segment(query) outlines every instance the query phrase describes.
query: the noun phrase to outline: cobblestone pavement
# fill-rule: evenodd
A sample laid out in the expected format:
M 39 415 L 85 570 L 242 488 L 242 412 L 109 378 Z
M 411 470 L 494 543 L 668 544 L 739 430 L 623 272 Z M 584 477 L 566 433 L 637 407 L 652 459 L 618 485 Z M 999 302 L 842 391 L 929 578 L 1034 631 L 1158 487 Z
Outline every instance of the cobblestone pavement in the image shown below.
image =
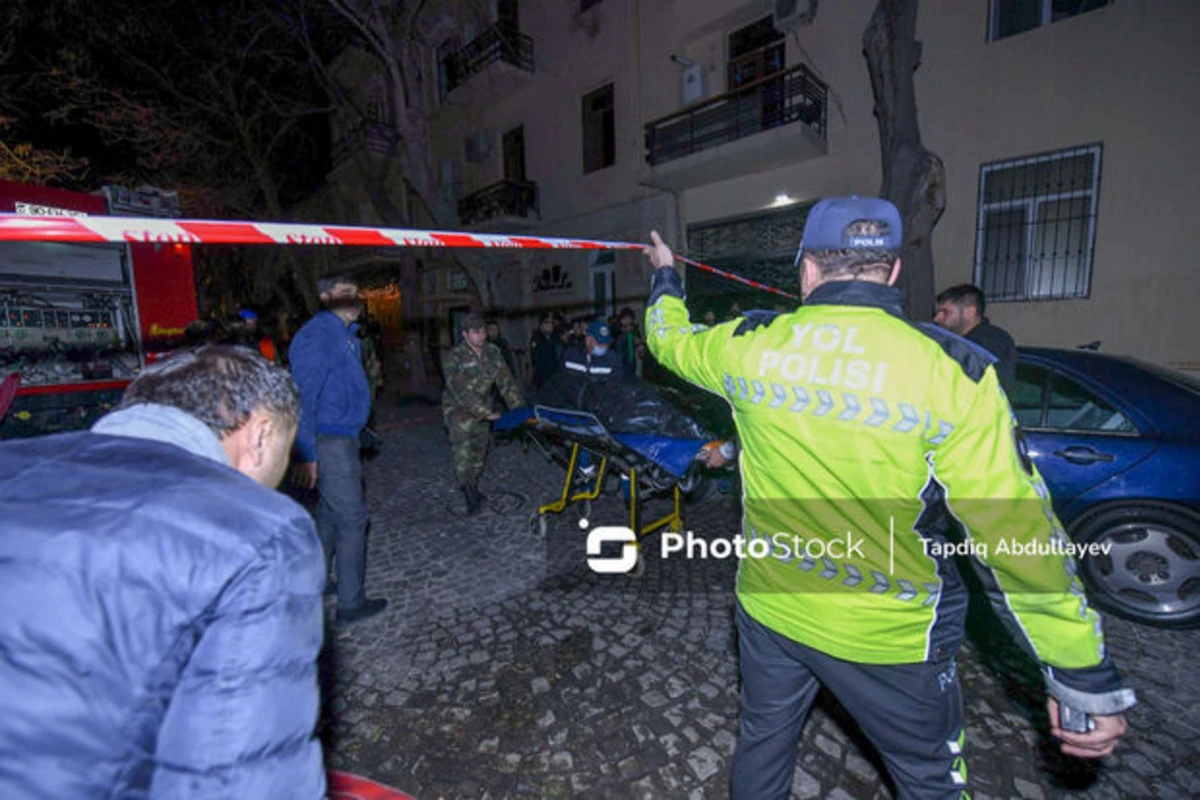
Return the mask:
M 562 470 L 516 444 L 492 449 L 482 489 L 488 497 L 489 512 L 468 521 L 451 480 L 448 446 L 434 407 L 414 407 L 386 425 L 386 449 L 367 466 L 371 520 L 367 592 L 392 600 L 384 615 L 330 634 L 324 658 L 326 695 L 322 731 L 330 764 L 397 786 L 420 798 L 725 798 L 736 735 L 737 672 L 732 632 L 732 562 L 649 561 L 642 578 L 593 575 L 578 556 L 582 533 L 571 510 L 552 519 L 546 541 L 529 531 L 529 512 L 561 489 Z M 1110 649 L 1140 697 L 1127 741 L 1100 768 L 1057 756 L 1047 740 L 1037 673 L 980 613 L 958 663 L 966 694 L 970 775 L 978 798 L 1129 797 L 1200 798 L 1200 692 L 1193 660 L 1200 651 L 1200 632 L 1167 632 L 1108 619 Z M 834 701 L 822 694 L 805 730 L 792 793 L 795 798 L 889 798 L 878 760 Z M 737 520 L 732 496 L 717 494 L 685 511 L 690 529 L 728 533 Z M 592 524 L 622 524 L 625 515 L 618 497 L 602 497 L 592 510 Z

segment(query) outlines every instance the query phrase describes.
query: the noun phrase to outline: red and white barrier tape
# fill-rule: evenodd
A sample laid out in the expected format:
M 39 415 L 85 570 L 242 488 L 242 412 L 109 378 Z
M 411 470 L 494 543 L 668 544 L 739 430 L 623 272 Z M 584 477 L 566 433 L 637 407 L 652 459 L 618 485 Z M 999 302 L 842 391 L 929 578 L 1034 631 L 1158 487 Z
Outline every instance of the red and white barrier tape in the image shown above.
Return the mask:
M 793 299 L 800 300 L 799 296 L 753 280 L 704 264 L 676 254 L 675 258 L 679 261 L 727 279 L 753 288 Z
M 92 243 L 263 244 L 326 246 L 501 248 L 528 249 L 642 250 L 645 245 L 613 241 L 369 227 L 239 221 L 199 220 L 101 216 L 37 216 L 0 214 L 0 241 L 38 241 Z M 796 299 L 795 295 L 677 255 L 680 261 L 753 288 Z

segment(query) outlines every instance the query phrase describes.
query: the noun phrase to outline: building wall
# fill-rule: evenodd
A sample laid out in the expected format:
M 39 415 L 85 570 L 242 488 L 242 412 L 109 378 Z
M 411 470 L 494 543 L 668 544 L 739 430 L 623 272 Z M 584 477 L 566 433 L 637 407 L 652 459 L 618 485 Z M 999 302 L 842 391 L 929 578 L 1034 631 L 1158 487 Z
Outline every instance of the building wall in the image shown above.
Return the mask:
M 1200 119 L 1200 71 L 1195 48 L 1200 32 L 1200 5 L 1190 0 L 1122 2 L 991 43 L 986 42 L 987 14 L 983 4 L 944 1 L 923 4 L 918 26 L 927 43 L 917 86 L 925 145 L 943 157 L 947 170 L 947 210 L 935 233 L 935 254 L 939 285 L 972 280 L 979 170 L 981 163 L 1096 142 L 1103 144 L 1091 293 L 1088 299 L 994 304 L 988 314 L 1023 343 L 1068 346 L 1101 339 L 1102 349 L 1178 366 L 1200 367 L 1198 337 L 1185 333 L 1200 301 L 1194 246 L 1180 233 L 1194 226 L 1195 192 L 1193 176 L 1200 170 L 1200 145 L 1194 130 Z
M 1091 291 L 1087 299 L 995 303 L 988 311 L 994 321 L 1010 329 L 1020 343 L 1071 346 L 1099 339 L 1105 349 L 1179 367 L 1200 368 L 1198 337 L 1181 334 L 1200 299 L 1189 241 L 1183 236 L 1195 206 L 1190 178 L 1200 167 L 1200 148 L 1193 130 L 1200 107 L 1200 76 L 1194 46 L 1200 31 L 1200 4 L 1183 0 L 1149 3 L 1123 2 L 993 42 L 987 42 L 988 2 L 925 0 L 916 33 L 925 46 L 916 84 L 921 130 L 926 147 L 943 158 L 947 177 L 947 210 L 933 234 L 937 286 L 974 280 L 978 191 L 981 164 L 1099 141 L 1103 146 Z M 788 37 L 787 64 L 808 62 L 831 88 L 827 156 L 684 191 L 685 219 L 695 222 L 731 217 L 766 208 L 781 191 L 804 203 L 829 194 L 877 194 L 881 180 L 877 127 L 861 37 L 875 5 L 874 0 L 847 0 L 837 6 L 822 5 L 815 23 Z M 647 43 L 646 62 L 664 64 L 670 51 L 704 62 L 712 95 L 723 90 L 726 45 L 707 29 L 725 22 L 727 32 L 754 15 L 751 8 L 730 3 L 688 4 L 648 4 L 647 25 L 672 34 Z M 666 68 L 646 78 L 646 102 L 651 118 L 677 107 L 678 88 Z
M 536 65 L 533 75 L 521 75 L 507 64 L 495 64 L 473 76 L 446 98 L 434 120 L 440 158 L 463 160 L 463 191 L 467 195 L 503 179 L 502 134 L 519 125 L 524 125 L 526 176 L 539 187 L 540 217 L 520 233 L 624 241 L 645 241 L 652 227 L 673 236 L 677 223 L 671 196 L 637 184 L 644 154 L 633 2 L 607 0 L 580 14 L 578 4 L 540 0 L 521 4 L 521 31 L 533 39 Z M 501 290 L 499 307 L 488 310 L 499 317 L 510 342 L 525 344 L 542 313 L 556 311 L 568 318 L 592 313 L 593 303 L 590 265 L 596 256 L 586 251 L 557 250 L 496 256 L 496 268 L 507 285 L 509 273 L 518 273 L 519 291 Z M 583 169 L 582 99 L 586 94 L 610 82 L 614 84 L 615 164 L 586 174 Z M 644 257 L 639 253 L 617 253 L 615 261 L 616 309 L 629 304 L 641 312 L 649 282 Z M 493 142 L 488 157 L 476 163 L 463 159 L 466 138 L 482 129 Z M 554 266 L 569 276 L 570 288 L 535 290 L 535 279 Z M 462 13 L 462 3 L 446 2 L 441 7 L 445 14 Z
M 807 63 L 830 88 L 826 156 L 684 191 L 684 201 L 688 223 L 737 216 L 768 208 L 780 192 L 788 192 L 798 202 L 810 202 L 830 194 L 879 192 L 881 169 L 872 98 L 865 63 L 861 53 L 861 34 L 874 7 L 874 0 L 844 0 L 835 6 L 822 5 L 814 23 L 786 37 L 786 66 Z M 698 18 L 699 3 L 648 4 L 646 27 L 674 33 L 648 42 L 647 63 L 665 66 L 648 77 L 646 95 L 651 117 L 657 117 L 679 108 L 679 70 L 667 60 L 671 52 L 681 52 L 705 65 L 710 97 L 725 92 L 728 33 L 764 16 L 761 3 L 704 3 L 713 10 Z
M 944 159 L 947 179 L 947 209 L 933 236 L 937 286 L 973 280 L 980 166 L 989 162 L 1097 142 L 1104 145 L 1090 295 L 1087 299 L 994 303 L 988 313 L 1022 343 L 1068 346 L 1100 338 L 1104 348 L 1178 366 L 1200 366 L 1197 337 L 1180 333 L 1199 300 L 1188 239 L 1192 176 L 1200 165 L 1193 118 L 1200 113 L 1200 75 L 1193 52 L 1200 30 L 1200 4 L 1192 0 L 1118 1 L 1107 7 L 991 43 L 987 42 L 988 0 L 925 0 L 916 31 L 925 48 L 915 84 L 925 145 Z M 787 33 L 786 65 L 807 64 L 829 87 L 826 152 L 801 154 L 788 163 L 675 192 L 659 190 L 645 161 L 645 123 L 681 110 L 683 66 L 669 60 L 672 53 L 702 64 L 708 98 L 725 92 L 729 33 L 766 15 L 760 0 L 606 0 L 579 14 L 577 2 L 530 0 L 521 4 L 521 30 L 533 39 L 536 69 L 532 75 L 499 63 L 470 78 L 434 115 L 434 148 L 467 195 L 503 178 L 502 134 L 516 125 L 524 125 L 527 178 L 539 186 L 541 216 L 513 231 L 502 219 L 493 230 L 643 242 L 653 227 L 678 247 L 686 248 L 686 226 L 765 211 L 781 192 L 804 204 L 832 194 L 876 194 L 882 182 L 878 134 L 861 36 L 877 0 L 851 0 L 821 4 L 815 22 Z M 583 314 L 591 307 L 590 255 L 578 251 L 519 252 L 496 254 L 497 269 L 504 271 L 498 309 L 511 342 L 525 342 L 537 316 L 546 309 Z M 589 174 L 582 173 L 581 98 L 610 80 L 615 88 L 616 164 Z M 616 262 L 618 305 L 641 305 L 649 270 L 640 254 L 620 253 Z M 534 292 L 534 277 L 556 264 L 570 276 L 571 288 Z M 483 130 L 493 142 L 488 156 L 474 163 L 464 159 L 466 137 Z M 447 0 L 433 7 L 450 32 L 455 16 L 469 15 L 466 0 Z

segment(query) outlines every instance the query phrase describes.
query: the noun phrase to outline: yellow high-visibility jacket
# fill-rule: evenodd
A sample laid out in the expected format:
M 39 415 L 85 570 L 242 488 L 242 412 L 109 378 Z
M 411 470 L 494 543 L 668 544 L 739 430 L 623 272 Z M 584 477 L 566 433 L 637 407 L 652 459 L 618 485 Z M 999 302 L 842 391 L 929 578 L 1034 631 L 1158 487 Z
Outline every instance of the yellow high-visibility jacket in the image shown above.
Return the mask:
M 1088 605 L 1064 529 L 1053 512 L 1045 483 L 1023 451 L 1017 426 L 988 352 L 934 325 L 917 325 L 904 318 L 898 289 L 864 281 L 830 282 L 819 287 L 797 311 L 778 315 L 756 312 L 711 328 L 691 324 L 675 270 L 659 269 L 646 318 L 648 348 L 664 366 L 694 384 L 725 397 L 733 410 L 740 440 L 744 514 L 742 536 L 749 552 L 739 565 L 736 597 L 751 616 L 784 636 L 842 659 L 875 665 L 949 659 L 962 639 L 968 594 L 955 564 L 955 554 L 970 555 L 1001 619 L 1045 668 L 1050 690 L 1070 705 L 1092 713 L 1112 713 L 1135 703 L 1106 656 L 1100 616 Z

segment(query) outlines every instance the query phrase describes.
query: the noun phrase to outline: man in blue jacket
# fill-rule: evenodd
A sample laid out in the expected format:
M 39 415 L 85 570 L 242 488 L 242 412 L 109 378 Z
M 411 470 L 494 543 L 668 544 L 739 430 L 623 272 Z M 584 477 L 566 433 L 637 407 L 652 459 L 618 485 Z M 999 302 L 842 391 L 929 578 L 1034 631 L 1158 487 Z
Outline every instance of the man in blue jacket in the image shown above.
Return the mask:
M 296 441 L 299 481 L 302 488 L 317 488 L 319 499 L 315 516 L 317 529 L 324 549 L 327 571 L 336 554 L 338 621 L 346 625 L 375 615 L 386 607 L 387 599 L 367 599 L 364 589 L 368 517 L 363 490 L 363 473 L 359 437 L 368 420 L 371 408 L 371 390 L 363 366 L 356 322 L 363 308 L 356 282 L 342 275 L 319 279 L 318 292 L 323 309 L 298 330 L 289 348 L 289 363 L 300 394 L 301 412 Z
M 70 798 L 321 798 L 326 794 L 321 749 L 313 734 L 319 707 L 316 659 L 322 640 L 322 559 L 312 521 L 302 507 L 273 489 L 285 472 L 298 416 L 298 394 L 287 372 L 240 348 L 212 346 L 176 354 L 144 371 L 129 387 L 119 408 L 98 421 L 92 430 L 0 443 L 0 798 L 30 800 Z

